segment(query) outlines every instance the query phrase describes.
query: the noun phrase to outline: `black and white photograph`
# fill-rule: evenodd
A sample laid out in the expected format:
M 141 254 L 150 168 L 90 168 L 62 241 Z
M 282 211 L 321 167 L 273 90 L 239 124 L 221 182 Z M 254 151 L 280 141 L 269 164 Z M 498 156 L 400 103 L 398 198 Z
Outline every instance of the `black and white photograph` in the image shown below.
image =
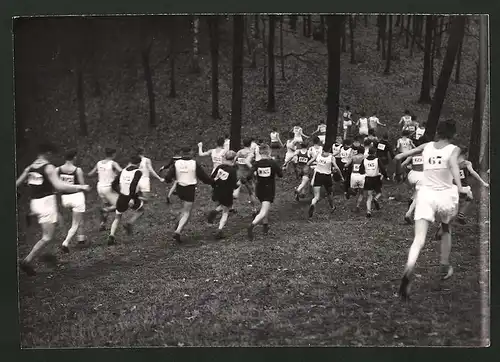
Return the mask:
M 217 14 L 183 14 L 19 16 L 12 19 L 15 113 L 19 322 L 21 349 L 180 347 L 379 347 L 490 347 L 490 109 L 489 16 L 480 14 L 322 13 L 221 13 Z

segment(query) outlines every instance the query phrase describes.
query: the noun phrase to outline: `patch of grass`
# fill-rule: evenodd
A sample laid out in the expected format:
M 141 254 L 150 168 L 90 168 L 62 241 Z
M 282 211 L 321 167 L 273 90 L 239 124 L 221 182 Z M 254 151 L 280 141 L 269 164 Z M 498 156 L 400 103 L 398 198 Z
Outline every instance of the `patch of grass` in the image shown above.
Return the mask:
M 335 199 L 338 210 L 330 215 L 325 199 L 321 201 L 313 218 L 307 219 L 308 197 L 298 203 L 292 199 L 296 178 L 288 174 L 276 184 L 278 192 L 272 211 L 270 234 L 265 238 L 258 226 L 254 242 L 247 242 L 245 229 L 252 217 L 245 193 L 236 205 L 238 213 L 229 217 L 226 240 L 214 241 L 215 226 L 206 224 L 205 216 L 213 207 L 208 186 L 199 185 L 194 214 L 186 230 L 186 245 L 178 246 L 173 243 L 172 236 L 180 206 L 176 199 L 170 207 L 165 202 L 164 186 L 153 181 L 154 196 L 130 238 L 120 230 L 116 247 L 106 247 L 106 234 L 98 233 L 98 201 L 94 191 L 88 194 L 88 210 L 85 228 L 91 243 L 89 247 L 74 247 L 69 255 L 59 255 L 60 262 L 55 270 L 39 262 L 37 277 L 20 276 L 20 298 L 21 342 L 23 347 L 148 346 L 255 346 L 390 345 L 481 346 L 478 226 L 474 218 L 468 225 L 455 227 L 452 260 L 456 273 L 451 280 L 442 283 L 438 277 L 438 244 L 428 240 L 419 260 L 412 302 L 403 305 L 395 295 L 414 231 L 402 221 L 407 201 L 389 201 L 388 197 L 395 194 L 410 195 L 403 185 L 385 184 L 383 208 L 370 220 L 352 213 L 355 200 L 344 201 L 339 190 Z M 229 119 L 215 121 L 208 119 L 209 103 L 208 62 L 204 60 L 201 75 L 178 76 L 179 98 L 170 100 L 159 90 L 157 100 L 160 124 L 155 132 L 147 133 L 143 125 L 146 106 L 144 95 L 126 97 L 118 91 L 108 93 L 103 104 L 104 117 L 110 121 L 98 134 L 97 100 L 89 105 L 89 121 L 94 129 L 93 140 L 79 143 L 84 168 L 92 167 L 102 147 L 109 144 L 118 145 L 123 155 L 136 142 L 146 143 L 157 165 L 168 158 L 174 146 L 185 140 L 214 141 L 223 129 L 228 129 Z M 407 107 L 424 116 L 429 107 L 416 104 L 420 85 L 421 55 L 418 51 L 412 60 L 401 54 L 401 61 L 393 63 L 391 76 L 384 77 L 381 56 L 374 51 L 376 36 L 373 24 L 367 30 L 360 24 L 356 29 L 356 47 L 362 63 L 348 65 L 348 54 L 343 55 L 341 104 L 349 104 L 356 110 L 380 110 L 379 118 L 390 121 L 389 130 L 394 137 L 401 112 Z M 278 82 L 277 95 L 279 111 L 273 115 L 263 112 L 266 89 L 260 86 L 262 71 L 245 69 L 244 134 L 267 137 L 270 122 L 285 130 L 298 123 L 310 128 L 325 117 L 326 58 L 318 55 L 314 60 L 325 66 L 317 69 L 291 58 L 287 59 L 287 82 Z M 472 106 L 473 86 L 464 65 L 464 85 L 451 85 L 444 114 L 466 120 Z M 122 117 L 120 103 L 130 102 L 136 121 L 129 129 L 129 136 L 121 135 L 120 141 L 112 124 Z M 20 217 L 19 252 L 24 257 L 40 234 L 36 227 L 28 229 Z M 287 52 L 312 49 L 325 53 L 324 45 L 286 34 L 285 41 Z M 228 115 L 230 107 L 230 73 L 221 71 L 221 114 Z M 47 126 L 55 137 L 69 141 L 77 139 L 70 122 L 62 130 Z M 164 69 L 156 71 L 155 87 L 166 90 L 167 78 Z M 74 110 L 68 106 L 63 116 L 55 115 L 54 124 L 60 124 L 63 118 L 74 119 Z M 64 227 L 58 230 L 56 241 L 61 242 L 69 225 L 67 214 Z M 462 121 L 461 137 L 467 139 L 468 122 Z M 20 215 L 26 213 L 25 197 L 20 202 Z M 475 47 L 470 41 L 464 45 L 465 54 Z M 62 89 L 70 84 L 61 82 Z

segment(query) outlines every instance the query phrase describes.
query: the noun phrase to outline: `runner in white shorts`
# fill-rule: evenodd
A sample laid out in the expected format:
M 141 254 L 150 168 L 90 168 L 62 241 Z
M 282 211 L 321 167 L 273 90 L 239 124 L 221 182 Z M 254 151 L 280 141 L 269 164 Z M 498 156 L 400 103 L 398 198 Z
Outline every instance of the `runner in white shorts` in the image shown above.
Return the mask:
M 142 176 L 138 186 L 138 192 L 142 201 L 147 202 L 149 199 L 151 191 L 150 182 L 150 175 L 154 176 L 158 180 L 163 183 L 164 179 L 157 174 L 153 168 L 152 163 L 150 159 L 144 156 L 144 148 L 138 148 L 138 154 L 141 159 L 139 167 L 142 173 Z
M 85 196 L 83 191 L 61 195 L 62 207 L 72 209 L 72 225 L 68 232 L 66 237 L 61 246 L 61 250 L 67 254 L 69 251 L 69 244 L 73 237 L 77 234 L 77 240 L 79 244 L 83 244 L 85 241 L 85 236 L 83 232 L 83 216 L 86 210 L 85 200 Z M 73 165 L 77 154 L 76 150 L 68 151 L 65 157 L 66 163 L 55 169 L 60 179 L 65 182 L 74 185 L 82 185 L 85 183 L 82 169 Z
M 295 173 L 298 179 L 297 167 L 296 166 L 298 160 L 295 154 L 296 148 L 298 143 L 299 144 L 303 142 L 301 141 L 295 141 L 293 132 L 290 132 L 290 137 L 286 142 L 286 152 L 284 160 L 284 165 L 289 165 L 287 164 L 292 163 L 294 170 Z
M 424 245 L 429 225 L 435 221 L 437 217 L 441 223 L 442 230 L 441 239 L 441 255 L 440 259 L 442 279 L 448 279 L 454 273 L 449 261 L 449 257 L 451 249 L 451 236 L 450 223 L 456 215 L 458 210 L 459 192 L 471 193 L 462 186 L 459 173 L 458 158 L 461 149 L 450 143 L 456 132 L 456 125 L 452 119 L 438 123 L 437 132 L 438 141 L 426 143 L 409 151 L 398 154 L 394 159 L 399 160 L 422 153 L 424 164 L 424 178 L 417 194 L 414 221 L 415 219 L 415 237 L 410 249 L 407 262 L 400 286 L 399 293 L 403 299 L 409 298 L 410 281 L 420 251 Z
M 112 189 L 112 183 L 117 175 L 123 170 L 118 163 L 114 161 L 116 150 L 112 148 L 105 148 L 105 154 L 106 158 L 97 162 L 96 166 L 88 173 L 89 178 L 97 172 L 98 176 L 97 191 L 102 202 L 102 206 L 100 209 L 100 215 L 101 219 L 100 226 L 100 231 L 104 231 L 106 227 L 107 215 L 116 210 L 116 204 L 119 194 Z
M 34 163 L 27 167 L 16 181 L 16 187 L 18 187 L 27 180 L 31 196 L 30 208 L 32 214 L 36 216 L 42 228 L 42 238 L 35 245 L 29 254 L 24 260 L 20 262 L 20 269 L 31 276 L 36 275 L 35 270 L 32 265 L 34 258 L 38 256 L 53 238 L 56 224 L 58 220 L 57 200 L 55 194 L 55 190 L 66 193 L 69 193 L 89 190 L 89 185 L 72 185 L 60 180 L 53 165 L 48 161 L 56 150 L 54 146 L 49 144 L 42 144 L 39 146 L 38 157 Z
M 291 130 L 291 131 L 293 134 L 293 139 L 296 144 L 299 144 L 303 142 L 303 137 L 305 138 L 309 138 L 309 136 L 308 136 L 303 133 L 303 129 L 300 126 L 296 125 Z
M 211 176 L 215 170 L 218 166 L 222 165 L 224 158 L 224 156 L 227 151 L 224 147 L 224 138 L 219 138 L 217 141 L 217 147 L 203 152 L 202 147 L 203 149 L 203 143 L 201 142 L 198 143 L 198 155 L 201 157 L 207 156 L 211 156 L 213 167 L 212 166 Z
M 362 163 L 365 158 L 364 153 L 364 147 L 360 146 L 352 149 L 357 152 L 353 155 L 347 166 L 347 173 L 350 173 L 350 188 L 357 193 L 358 197 L 356 203 L 356 207 L 355 212 L 358 213 L 360 212 L 360 207 L 363 200 L 363 192 L 365 180 L 365 175 L 360 173 L 360 167 Z

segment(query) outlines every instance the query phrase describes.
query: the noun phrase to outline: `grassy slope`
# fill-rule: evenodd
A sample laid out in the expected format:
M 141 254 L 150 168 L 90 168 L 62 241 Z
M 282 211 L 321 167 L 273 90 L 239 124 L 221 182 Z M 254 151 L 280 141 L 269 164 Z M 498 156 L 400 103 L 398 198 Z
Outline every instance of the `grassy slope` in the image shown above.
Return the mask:
M 400 223 L 406 204 L 385 200 L 382 210 L 371 220 L 352 214 L 353 200 L 346 202 L 337 197 L 338 211 L 330 216 L 322 201 L 313 220 L 306 219 L 306 200 L 298 204 L 291 199 L 296 180 L 289 175 L 278 183 L 278 197 L 273 209 L 271 236 L 265 239 L 259 234 L 254 244 L 246 242 L 244 228 L 250 220 L 250 210 L 244 199 L 237 205 L 239 213 L 229 219 L 228 239 L 222 242 L 211 241 L 213 228 L 206 225 L 204 215 L 212 207 L 207 186 L 199 186 L 196 209 L 187 231 L 189 241 L 185 247 L 173 246 L 170 239 L 180 205 L 165 206 L 162 185 L 153 182 L 156 197 L 130 239 L 120 232 L 120 245 L 109 249 L 103 244 L 105 236 L 96 234 L 98 204 L 94 193 L 89 195 L 88 231 L 93 245 L 62 257 L 57 271 L 40 264 L 40 274 L 32 280 L 20 275 L 22 346 L 233 345 L 400 345 L 480 345 L 480 319 L 478 227 L 474 224 L 457 227 L 452 259 L 456 269 L 456 276 L 446 284 L 437 280 L 437 243 L 428 242 L 419 260 L 414 299 L 409 305 L 401 305 L 395 295 L 398 280 L 412 236 L 412 229 Z M 403 108 L 409 108 L 424 117 L 429 107 L 416 104 L 420 82 L 421 53 L 413 59 L 406 58 L 406 50 L 400 49 L 401 62 L 394 62 L 391 76 L 382 77 L 383 64 L 375 50 L 375 27 L 366 29 L 360 24 L 356 30 L 358 57 L 364 61 L 356 65 L 348 64 L 348 54 L 343 54 L 341 104 L 350 104 L 355 110 L 379 108 L 380 118 L 389 122 L 392 135 Z M 146 137 L 139 126 L 133 138 L 147 144 L 156 162 L 165 160 L 180 139 L 198 140 L 198 130 L 205 130 L 201 137 L 205 141 L 213 140 L 229 125 L 230 95 L 229 61 L 224 61 L 221 77 L 221 110 L 225 119 L 213 122 L 208 116 L 210 101 L 209 62 L 205 55 L 201 75 L 178 76 L 179 98 L 172 100 L 158 92 L 159 131 Z M 277 98 L 279 112 L 270 115 L 263 111 L 267 91 L 261 87 L 261 71 L 245 70 L 244 133 L 267 137 L 270 122 L 285 130 L 297 123 L 311 127 L 325 117 L 326 57 L 316 56 L 315 60 L 325 65 L 316 69 L 292 58 L 287 58 L 287 82 L 278 81 Z M 116 120 L 133 114 L 136 121 L 147 122 L 147 103 L 139 74 L 137 83 L 127 93 L 108 90 L 103 105 L 104 119 Z M 444 114 L 467 122 L 471 113 L 474 77 L 472 60 L 466 57 L 463 67 L 463 85 L 451 85 Z M 45 113 L 54 125 L 64 119 L 75 121 L 59 131 L 52 129 L 56 138 L 77 139 L 70 126 L 76 124 L 75 107 L 69 102 L 56 113 Z M 324 46 L 286 34 L 286 51 L 299 53 L 310 48 L 325 53 Z M 20 255 L 25 255 L 36 238 L 36 232 L 20 224 Z M 91 150 L 83 156 L 83 165 L 90 168 L 98 146 L 89 143 L 79 142 L 78 148 Z M 111 140 L 120 147 L 127 148 L 128 141 L 100 131 L 101 135 L 92 139 L 102 145 Z M 155 89 L 167 89 L 166 65 L 155 72 Z M 95 130 L 99 121 L 98 101 L 89 100 L 89 120 Z M 402 186 L 387 186 L 386 195 L 404 192 Z M 466 54 L 473 54 L 474 42 L 465 45 Z M 63 230 L 59 230 L 58 240 L 63 239 Z M 466 124 L 462 138 L 467 139 Z

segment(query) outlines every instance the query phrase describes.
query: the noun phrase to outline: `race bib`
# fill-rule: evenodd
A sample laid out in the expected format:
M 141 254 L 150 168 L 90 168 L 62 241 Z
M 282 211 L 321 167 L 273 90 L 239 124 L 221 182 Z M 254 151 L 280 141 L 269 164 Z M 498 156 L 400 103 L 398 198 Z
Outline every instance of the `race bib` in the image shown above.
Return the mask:
M 321 158 L 317 158 L 317 163 L 320 165 L 326 165 L 327 161 L 328 160 L 322 157 Z
M 228 179 L 229 173 L 223 170 L 224 169 L 219 169 L 215 178 L 215 180 L 217 180 L 219 179 L 224 181 Z
M 258 169 L 257 167 L 257 175 L 260 177 L 270 177 L 271 175 L 271 167 L 262 167 L 264 168 L 259 167 Z
M 371 170 L 376 168 L 376 162 L 372 161 L 368 161 L 367 163 L 366 161 L 366 168 Z
M 441 156 L 432 156 L 425 160 L 425 169 L 445 169 L 447 168 L 447 164 L 446 163 Z
M 360 166 L 360 164 L 353 164 L 353 172 L 359 172 Z
M 414 126 L 410 126 L 409 125 L 408 130 L 412 132 L 415 131 L 415 127 Z
M 377 147 L 378 150 L 384 151 L 386 147 L 386 145 L 382 143 L 379 143 Z
M 62 174 L 61 173 L 60 178 L 62 181 L 70 184 L 74 184 L 74 176 L 72 175 L 68 175 Z
M 306 157 L 299 157 L 298 160 L 299 163 L 306 163 L 308 162 L 308 158 Z
M 320 132 L 326 132 L 326 126 L 321 126 L 319 129 Z
M 460 169 L 459 171 L 460 179 L 465 179 L 465 174 L 463 169 Z
M 340 157 L 343 159 L 345 159 L 349 157 L 349 151 L 343 150 L 340 153 Z
M 245 165 L 246 164 L 245 160 L 247 159 L 241 157 L 237 159 L 237 163 L 241 165 Z
M 31 185 L 42 185 L 44 180 L 42 175 L 40 173 L 34 172 L 30 172 L 28 175 L 28 184 Z
M 421 156 L 414 156 L 412 159 L 412 164 L 415 165 L 422 165 L 423 163 L 423 157 Z
M 122 183 L 129 184 L 132 182 L 132 177 L 130 175 L 126 174 L 127 175 L 122 175 L 120 182 Z

